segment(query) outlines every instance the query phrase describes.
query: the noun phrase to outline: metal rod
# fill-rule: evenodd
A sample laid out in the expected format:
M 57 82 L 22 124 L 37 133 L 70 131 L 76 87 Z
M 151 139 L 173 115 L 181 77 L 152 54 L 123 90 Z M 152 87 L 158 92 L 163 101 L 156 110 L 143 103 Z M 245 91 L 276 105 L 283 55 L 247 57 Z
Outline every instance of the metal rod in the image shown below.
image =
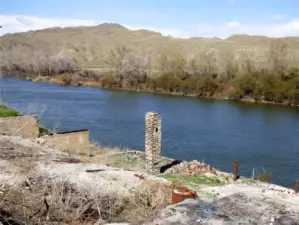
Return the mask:
M 255 179 L 255 168 L 253 168 L 252 179 Z
M 299 193 L 299 180 L 296 181 L 295 192 L 296 194 Z
M 235 182 L 238 178 L 238 160 L 235 160 L 234 163 L 234 180 Z

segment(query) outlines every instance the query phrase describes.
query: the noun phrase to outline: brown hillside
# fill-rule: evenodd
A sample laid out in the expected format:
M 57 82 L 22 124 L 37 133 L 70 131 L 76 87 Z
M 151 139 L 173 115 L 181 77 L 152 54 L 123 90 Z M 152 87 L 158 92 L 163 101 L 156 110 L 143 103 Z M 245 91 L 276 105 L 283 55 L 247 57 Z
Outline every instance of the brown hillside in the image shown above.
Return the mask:
M 0 43 L 4 52 L 5 60 L 18 61 L 31 60 L 33 55 L 58 55 L 65 56 L 72 59 L 81 66 L 86 67 L 104 68 L 104 57 L 110 49 L 117 45 L 123 45 L 137 52 L 146 52 L 156 55 L 162 52 L 179 52 L 183 54 L 194 54 L 200 51 L 207 50 L 212 48 L 221 51 L 233 51 L 233 50 L 253 48 L 262 50 L 268 47 L 271 38 L 260 36 L 238 35 L 234 35 L 226 39 L 212 38 L 198 38 L 182 39 L 163 36 L 158 32 L 143 30 L 132 31 L 118 24 L 103 23 L 97 26 L 91 27 L 59 28 L 51 28 L 42 30 L 13 34 L 6 34 L 0 38 Z M 282 38 L 283 42 L 287 44 L 288 48 L 299 53 L 299 38 L 288 38 Z

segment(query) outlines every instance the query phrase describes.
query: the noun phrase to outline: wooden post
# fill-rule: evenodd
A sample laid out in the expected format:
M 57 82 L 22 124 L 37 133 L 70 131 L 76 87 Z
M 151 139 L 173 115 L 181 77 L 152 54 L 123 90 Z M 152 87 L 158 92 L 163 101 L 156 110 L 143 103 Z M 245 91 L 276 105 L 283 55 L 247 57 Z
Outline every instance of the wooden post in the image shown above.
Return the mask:
M 234 163 L 234 180 L 235 182 L 238 178 L 238 160 L 235 160 Z
M 295 193 L 298 194 L 299 192 L 299 180 L 297 180 L 296 183 L 295 189 Z

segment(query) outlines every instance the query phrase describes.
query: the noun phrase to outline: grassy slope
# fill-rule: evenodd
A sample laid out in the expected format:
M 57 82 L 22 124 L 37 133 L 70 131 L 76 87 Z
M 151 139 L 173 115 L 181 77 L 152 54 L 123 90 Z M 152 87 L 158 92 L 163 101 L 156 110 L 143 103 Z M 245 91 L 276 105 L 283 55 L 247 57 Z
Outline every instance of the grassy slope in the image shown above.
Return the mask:
M 6 107 L 8 106 L 0 105 L 0 118 L 13 117 L 20 116 L 21 114 L 17 111 L 13 109 Z
M 162 52 L 177 51 L 184 53 L 192 54 L 200 51 L 213 48 L 222 51 L 228 51 L 236 49 L 253 48 L 262 49 L 266 48 L 271 38 L 260 36 L 235 35 L 223 40 L 218 38 L 198 38 L 182 39 L 163 36 L 159 33 L 146 30 L 131 31 L 117 24 L 100 24 L 102 25 L 91 27 L 61 28 L 54 28 L 15 34 L 8 34 L 1 37 L 0 41 L 0 45 L 4 47 L 5 55 L 6 59 L 19 60 L 30 60 L 32 53 L 36 54 L 61 55 L 69 57 L 75 60 L 81 67 L 96 68 L 104 68 L 103 60 L 108 51 L 114 46 L 123 44 L 137 52 L 150 52 L 156 55 Z M 283 38 L 282 40 L 293 50 L 299 53 L 299 38 Z

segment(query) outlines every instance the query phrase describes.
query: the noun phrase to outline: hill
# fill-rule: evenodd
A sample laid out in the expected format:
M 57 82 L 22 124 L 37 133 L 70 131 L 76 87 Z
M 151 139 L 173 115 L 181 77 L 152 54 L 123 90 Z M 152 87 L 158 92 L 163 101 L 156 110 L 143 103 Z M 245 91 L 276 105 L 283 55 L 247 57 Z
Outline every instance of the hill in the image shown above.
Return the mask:
M 169 37 L 153 31 L 145 30 L 138 30 L 136 31 L 130 30 L 118 24 L 108 23 L 104 23 L 97 26 L 91 27 L 52 28 L 35 31 L 11 34 L 6 34 L 0 38 L 0 44 L 5 53 L 6 60 L 17 61 L 29 60 L 34 55 L 46 55 L 51 56 L 55 55 L 64 56 L 73 60 L 83 67 L 89 67 L 101 68 L 106 54 L 116 45 L 123 45 L 134 51 L 150 53 L 154 55 L 158 55 L 162 52 L 179 52 L 183 54 L 195 54 L 200 51 L 205 51 L 212 48 L 221 51 L 229 51 L 247 49 L 253 49 L 264 50 L 273 38 L 260 36 L 238 35 L 234 35 L 226 39 L 214 38 L 201 38 L 197 37 L 188 39 L 184 39 Z M 288 37 L 279 39 L 295 52 L 299 51 L 299 38 L 291 38 Z

